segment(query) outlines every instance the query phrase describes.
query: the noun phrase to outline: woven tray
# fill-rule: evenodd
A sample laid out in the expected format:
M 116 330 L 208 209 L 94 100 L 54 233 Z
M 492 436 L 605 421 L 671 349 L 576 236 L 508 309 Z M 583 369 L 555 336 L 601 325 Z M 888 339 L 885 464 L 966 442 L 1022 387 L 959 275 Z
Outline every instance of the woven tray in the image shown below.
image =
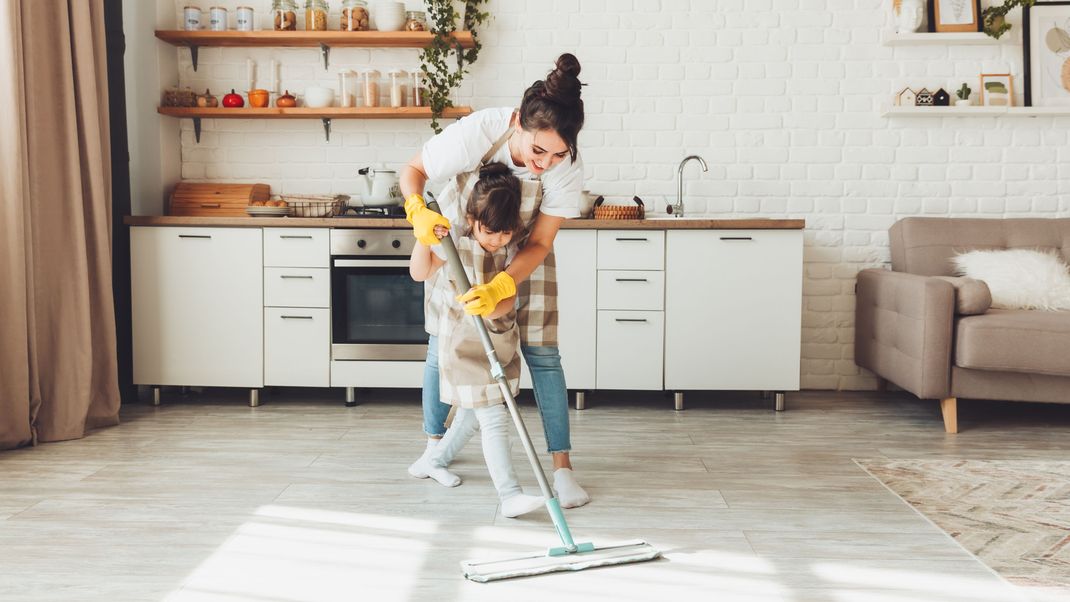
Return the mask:
M 645 215 L 645 207 L 643 201 L 637 196 L 633 197 L 634 205 L 608 205 L 604 204 L 604 198 L 600 197 L 596 200 L 593 214 L 595 219 L 606 220 L 629 220 L 644 219 Z

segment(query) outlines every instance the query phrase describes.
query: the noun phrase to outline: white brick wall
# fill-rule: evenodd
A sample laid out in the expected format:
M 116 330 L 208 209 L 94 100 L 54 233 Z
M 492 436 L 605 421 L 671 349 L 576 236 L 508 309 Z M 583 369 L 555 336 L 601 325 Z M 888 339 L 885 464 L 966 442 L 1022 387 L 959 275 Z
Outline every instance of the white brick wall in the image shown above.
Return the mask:
M 852 363 L 854 277 L 859 269 L 888 263 L 887 227 L 907 215 L 1070 216 L 1070 154 L 1067 117 L 1011 118 L 884 119 L 878 113 L 905 84 L 953 90 L 964 80 L 977 92 L 979 72 L 1013 72 L 1017 97 L 1022 98 L 1021 54 L 1014 41 L 992 46 L 889 48 L 879 44 L 881 30 L 889 26 L 888 2 L 865 0 L 491 0 L 488 10 L 496 16 L 481 34 L 485 50 L 455 100 L 478 108 L 517 104 L 526 85 L 545 74 L 560 51 L 574 52 L 582 62 L 587 123 L 580 140 L 589 190 L 615 197 L 643 196 L 659 211 L 676 192 L 676 163 L 687 154 L 700 154 L 711 164 L 708 174 L 688 166 L 685 186 L 688 215 L 806 218 L 802 385 L 809 389 L 866 389 L 875 383 Z M 266 182 L 283 192 L 353 192 L 356 169 L 368 165 L 400 166 L 431 134 L 426 123 L 401 121 L 335 121 L 330 143 L 325 143 L 319 121 L 205 121 L 201 144 L 195 144 L 189 120 L 181 125 L 183 178 Z M 330 72 L 323 72 L 318 51 L 310 49 L 201 49 L 200 71 L 193 73 L 187 50 L 164 50 L 178 53 L 180 85 L 221 93 L 245 86 L 245 59 L 254 58 L 264 74 L 271 58 L 282 63 L 282 86 L 296 92 L 313 82 L 335 86 L 337 69 L 369 65 L 407 67 L 417 65 L 417 50 L 332 49 Z M 251 2 L 263 20 L 270 4 Z M 249 0 L 221 2 L 232 8 Z

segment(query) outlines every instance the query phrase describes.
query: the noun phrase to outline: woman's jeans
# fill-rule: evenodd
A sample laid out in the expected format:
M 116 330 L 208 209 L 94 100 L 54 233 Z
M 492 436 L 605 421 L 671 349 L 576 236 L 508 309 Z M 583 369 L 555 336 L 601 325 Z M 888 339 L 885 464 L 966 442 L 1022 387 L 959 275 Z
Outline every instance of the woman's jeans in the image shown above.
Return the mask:
M 567 391 L 558 347 L 532 346 L 522 346 L 521 351 L 530 372 L 537 404 L 542 421 L 549 453 L 566 452 L 571 450 Z M 439 390 L 439 370 L 437 337 L 430 335 L 424 373 L 422 399 L 425 433 L 430 436 L 441 437 L 446 431 L 444 423 L 451 406 L 440 401 Z

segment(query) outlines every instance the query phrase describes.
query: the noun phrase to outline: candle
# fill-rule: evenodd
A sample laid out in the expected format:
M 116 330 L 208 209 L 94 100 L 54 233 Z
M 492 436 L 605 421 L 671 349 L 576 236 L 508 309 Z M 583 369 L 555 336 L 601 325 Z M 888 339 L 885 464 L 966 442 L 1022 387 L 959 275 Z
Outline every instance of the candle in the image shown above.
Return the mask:
M 269 71 L 272 84 L 272 91 L 278 92 L 279 88 L 279 84 L 278 63 L 274 58 L 270 62 L 270 66 Z
M 251 90 L 255 89 L 256 73 L 256 64 L 250 57 L 247 61 L 247 80 L 248 85 L 247 89 Z

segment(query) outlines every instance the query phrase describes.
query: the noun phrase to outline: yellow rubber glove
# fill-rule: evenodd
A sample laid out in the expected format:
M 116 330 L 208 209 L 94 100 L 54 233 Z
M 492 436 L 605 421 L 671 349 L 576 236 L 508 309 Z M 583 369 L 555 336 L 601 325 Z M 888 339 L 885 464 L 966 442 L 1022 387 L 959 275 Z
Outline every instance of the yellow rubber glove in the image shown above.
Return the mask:
M 434 233 L 434 228 L 439 225 L 449 229 L 451 224 L 448 219 L 427 207 L 421 195 L 414 193 L 407 198 L 404 206 L 408 222 L 413 225 L 413 233 L 418 242 L 427 246 L 440 245 L 440 240 Z
M 467 292 L 456 299 L 465 304 L 464 309 L 467 314 L 474 315 L 486 316 L 493 312 L 498 303 L 516 294 L 516 285 L 514 279 L 505 271 L 499 273 L 487 284 L 474 286 Z

